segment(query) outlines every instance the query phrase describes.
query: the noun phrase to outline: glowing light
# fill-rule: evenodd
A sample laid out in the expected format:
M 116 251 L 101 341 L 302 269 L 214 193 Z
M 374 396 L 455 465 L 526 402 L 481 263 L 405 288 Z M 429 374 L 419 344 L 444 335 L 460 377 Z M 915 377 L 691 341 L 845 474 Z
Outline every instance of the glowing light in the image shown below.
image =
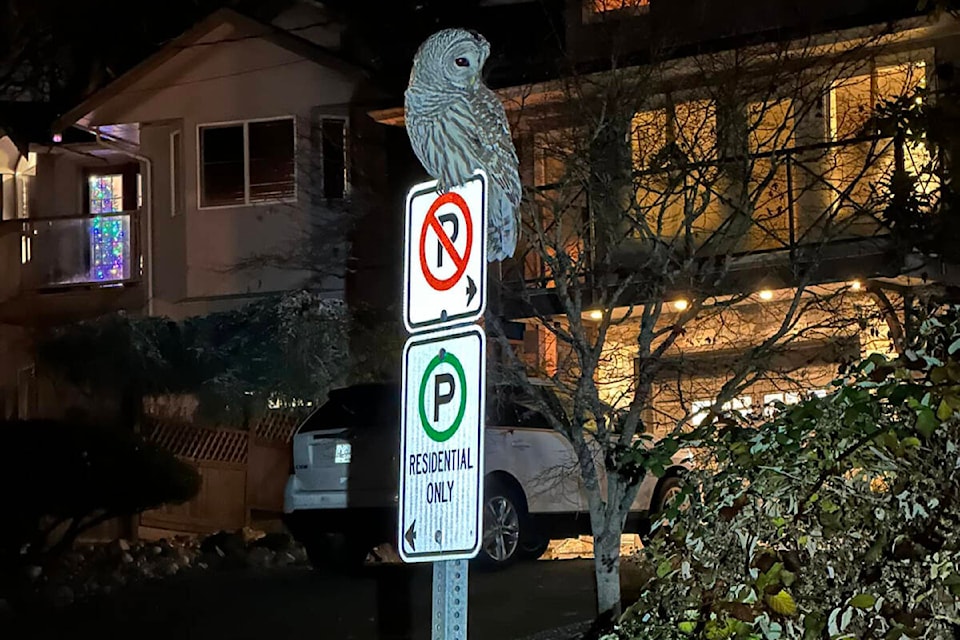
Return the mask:
M 589 317 L 593 320 L 601 320 L 603 316 L 603 312 L 600 310 L 593 310 L 589 312 Z
M 54 143 L 58 143 L 62 142 L 62 136 L 60 133 L 57 133 L 53 134 L 52 139 Z
M 773 298 L 773 292 L 768 289 L 764 289 L 759 292 L 759 296 L 761 300 L 768 301 Z
M 89 223 L 91 263 L 90 268 L 90 279 L 97 281 L 111 281 L 122 280 L 127 277 L 127 255 L 129 218 L 125 216 L 109 216 L 96 214 L 106 214 L 123 210 L 122 187 L 122 175 L 105 175 L 103 176 L 91 176 L 88 181 L 91 218 Z
M 683 311 L 688 308 L 689 304 L 687 300 L 681 298 L 676 300 L 672 303 L 674 308 L 678 311 Z
M 857 291 L 861 290 L 862 286 L 861 282 L 858 280 L 854 280 L 851 284 L 851 286 L 852 290 Z

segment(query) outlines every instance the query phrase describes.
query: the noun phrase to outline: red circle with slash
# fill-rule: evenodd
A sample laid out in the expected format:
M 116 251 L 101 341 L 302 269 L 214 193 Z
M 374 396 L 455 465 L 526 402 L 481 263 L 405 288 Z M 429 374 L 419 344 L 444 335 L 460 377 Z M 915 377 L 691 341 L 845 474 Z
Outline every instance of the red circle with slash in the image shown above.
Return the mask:
M 454 286 L 464 274 L 469 260 L 472 247 L 473 234 L 472 221 L 467 204 L 463 197 L 456 193 L 450 192 L 439 196 L 429 208 L 421 230 L 419 246 L 420 266 L 427 283 L 434 289 L 440 291 L 448 290 Z M 442 246 L 453 262 L 456 267 L 455 273 L 447 278 L 439 278 L 432 273 L 428 264 L 426 254 L 426 237 L 428 228 L 432 228 L 436 234 Z M 466 245 L 463 255 L 459 253 L 437 217 L 438 209 L 447 204 L 453 204 L 460 210 L 465 221 L 466 231 Z

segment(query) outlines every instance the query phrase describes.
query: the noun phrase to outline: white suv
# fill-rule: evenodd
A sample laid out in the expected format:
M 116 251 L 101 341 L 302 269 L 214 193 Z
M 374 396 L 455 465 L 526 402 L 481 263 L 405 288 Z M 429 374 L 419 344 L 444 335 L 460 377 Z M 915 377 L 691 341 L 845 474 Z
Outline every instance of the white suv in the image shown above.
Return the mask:
M 284 521 L 294 537 L 304 545 L 313 564 L 345 568 L 361 565 L 372 547 L 395 540 L 398 498 L 400 391 L 395 384 L 365 384 L 334 390 L 326 403 L 311 414 L 298 429 L 293 439 L 293 468 L 284 491 Z M 499 402 L 487 408 L 483 539 L 479 561 L 498 568 L 521 558 L 537 558 L 545 551 L 549 540 L 590 533 L 587 503 L 572 446 L 540 416 L 521 406 L 501 400 L 504 394 L 492 394 Z M 661 478 L 648 475 L 642 483 L 625 531 L 644 535 L 649 529 L 649 514 L 658 512 L 663 502 L 680 489 L 680 473 L 690 464 L 687 456 L 682 452 Z

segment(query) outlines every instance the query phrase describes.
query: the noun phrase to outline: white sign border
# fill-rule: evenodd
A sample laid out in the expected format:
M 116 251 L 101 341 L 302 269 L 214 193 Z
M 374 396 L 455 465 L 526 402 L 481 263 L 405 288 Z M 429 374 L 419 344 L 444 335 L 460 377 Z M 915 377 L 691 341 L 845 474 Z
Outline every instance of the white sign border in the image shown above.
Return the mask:
M 483 185 L 479 229 L 475 230 L 475 235 L 479 235 L 481 275 L 477 284 L 480 305 L 478 310 L 451 316 L 444 320 L 411 323 L 410 317 L 411 301 L 411 281 L 414 262 L 413 257 L 419 253 L 413 250 L 413 244 L 419 241 L 418 233 L 411 228 L 412 224 L 411 207 L 413 199 L 428 193 L 436 193 L 438 181 L 432 180 L 415 185 L 408 191 L 405 203 L 403 269 L 402 316 L 405 329 L 408 333 L 413 334 L 431 330 L 438 330 L 478 321 L 483 317 L 487 304 L 487 274 L 488 270 L 486 241 L 487 237 L 488 198 L 489 180 L 484 170 L 476 169 L 471 180 L 480 179 Z M 457 186 L 452 190 L 457 192 Z
M 397 550 L 403 563 L 422 563 L 452 560 L 472 560 L 479 554 L 483 539 L 483 523 L 485 467 L 486 391 L 486 355 L 487 343 L 485 331 L 477 325 L 473 324 L 412 335 L 407 340 L 403 348 L 401 389 L 400 466 L 398 485 Z M 460 549 L 437 552 L 405 553 L 406 515 L 404 509 L 405 501 L 407 466 L 407 426 L 416 426 L 416 409 L 412 420 L 408 423 L 407 389 L 408 379 L 408 358 L 410 350 L 414 345 L 430 344 L 452 338 L 458 338 L 472 335 L 480 341 L 479 401 L 479 430 L 477 464 L 477 489 L 476 538 L 470 550 Z

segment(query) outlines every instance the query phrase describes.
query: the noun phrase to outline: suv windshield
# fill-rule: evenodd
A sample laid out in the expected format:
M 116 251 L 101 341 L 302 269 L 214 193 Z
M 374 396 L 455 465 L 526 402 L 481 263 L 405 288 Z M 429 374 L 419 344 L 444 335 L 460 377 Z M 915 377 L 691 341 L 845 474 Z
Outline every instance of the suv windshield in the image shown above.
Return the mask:
M 398 386 L 386 384 L 362 384 L 331 391 L 327 401 L 317 411 L 310 415 L 300 429 L 301 432 L 346 428 L 394 427 L 399 430 L 400 420 L 400 391 Z M 550 429 L 549 425 L 542 415 L 510 399 L 512 394 L 503 389 L 492 389 L 488 393 L 486 424 L 493 426 L 511 426 L 542 429 Z

